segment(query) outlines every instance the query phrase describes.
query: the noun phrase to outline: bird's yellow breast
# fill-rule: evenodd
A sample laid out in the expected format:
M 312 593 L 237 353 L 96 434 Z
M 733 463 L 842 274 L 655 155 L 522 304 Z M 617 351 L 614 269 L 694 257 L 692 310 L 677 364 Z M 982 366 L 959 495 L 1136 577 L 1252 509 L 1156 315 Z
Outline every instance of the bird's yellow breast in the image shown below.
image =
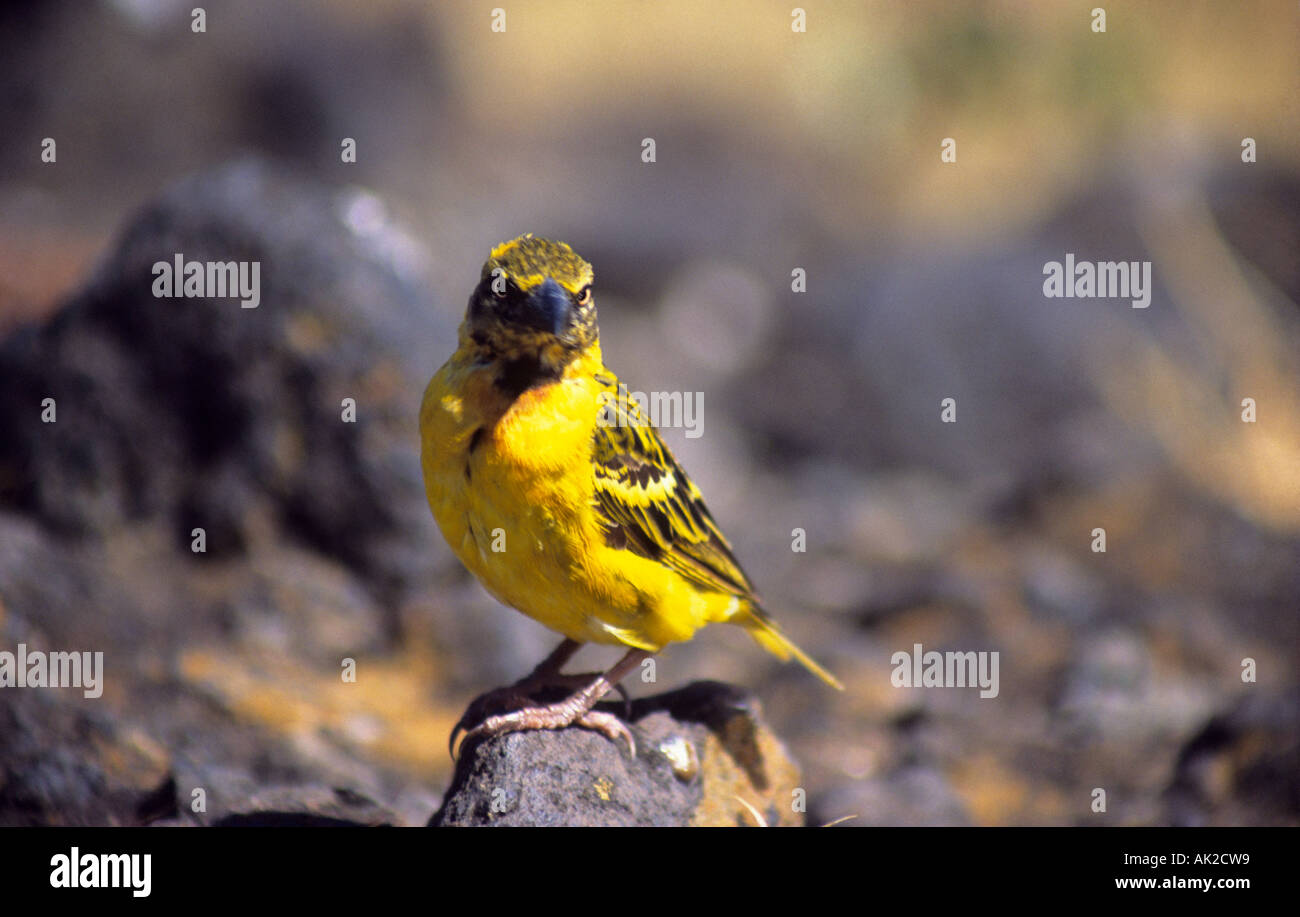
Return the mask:
M 494 596 L 558 632 L 581 642 L 619 643 L 657 651 L 668 641 L 686 639 L 700 626 L 723 615 L 722 596 L 703 596 L 658 562 L 610 547 L 595 509 L 595 481 L 591 463 L 593 433 L 600 408 L 599 387 L 591 377 L 602 367 L 598 348 L 566 369 L 563 377 L 510 398 L 493 386 L 493 368 L 453 358 L 432 378 L 423 398 L 420 418 L 423 470 L 429 503 L 442 532 L 457 556 Z

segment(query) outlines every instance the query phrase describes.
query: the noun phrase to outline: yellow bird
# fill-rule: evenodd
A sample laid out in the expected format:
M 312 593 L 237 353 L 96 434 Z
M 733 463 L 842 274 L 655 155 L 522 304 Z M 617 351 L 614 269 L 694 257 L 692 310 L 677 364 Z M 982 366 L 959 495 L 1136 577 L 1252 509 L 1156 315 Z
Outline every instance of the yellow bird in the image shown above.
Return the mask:
M 465 740 L 519 730 L 583 726 L 634 746 L 629 730 L 616 716 L 591 709 L 623 677 L 670 642 L 688 640 L 707 623 L 723 621 L 743 626 L 764 648 L 784 659 L 793 656 L 827 683 L 842 690 L 840 683 L 784 636 L 765 611 L 698 491 L 633 400 L 619 397 L 619 380 L 603 363 L 598 336 L 592 266 L 566 245 L 527 234 L 493 248 L 470 299 L 455 353 L 426 386 L 420 413 L 423 473 L 429 505 L 451 549 L 492 595 L 567 638 L 524 680 L 476 699 L 451 736 L 481 719 Z M 625 646 L 629 650 L 608 673 L 565 677 L 559 670 L 585 642 Z M 565 700 L 541 705 L 531 695 L 550 685 L 576 688 Z

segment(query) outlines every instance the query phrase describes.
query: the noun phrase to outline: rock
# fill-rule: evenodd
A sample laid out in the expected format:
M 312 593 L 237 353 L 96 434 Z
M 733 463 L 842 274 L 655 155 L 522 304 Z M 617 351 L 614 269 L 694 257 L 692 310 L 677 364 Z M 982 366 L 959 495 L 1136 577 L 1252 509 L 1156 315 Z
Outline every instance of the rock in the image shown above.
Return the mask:
M 1061 721 L 1081 730 L 1081 735 L 1101 736 L 1119 741 L 1134 750 L 1156 736 L 1181 739 L 1196 729 L 1213 708 L 1211 691 L 1183 673 L 1163 671 L 1142 637 L 1128 628 L 1114 627 L 1079 641 L 1073 665 L 1066 680 L 1059 710 Z
M 188 816 L 193 788 L 207 790 L 207 813 L 202 820 L 316 817 L 359 823 L 424 823 L 449 777 L 430 764 L 438 742 L 398 741 L 415 729 L 444 736 L 453 711 L 429 695 L 437 622 L 455 607 L 439 584 L 457 569 L 425 505 L 413 428 L 430 360 L 454 346 L 455 308 L 439 308 L 424 252 L 368 191 L 318 185 L 252 157 L 186 178 L 131 215 L 93 276 L 42 324 L 18 329 L 0 347 L 0 650 L 22 643 L 58 650 L 104 650 L 105 690 L 99 699 L 76 698 L 63 689 L 0 690 L 0 824 L 135 824 Z M 153 296 L 153 264 L 179 254 L 189 261 L 249 260 L 260 264 L 261 303 L 251 310 L 229 297 L 171 299 Z M 354 691 L 335 687 L 343 658 L 359 659 L 364 675 Z M 393 655 L 407 626 L 426 638 L 419 651 Z M 388 808 L 338 803 L 334 787 L 345 787 Z M 429 751 L 413 763 L 390 751 L 397 745 Z M 191 551 L 192 529 L 206 531 L 206 552 Z M 356 400 L 355 423 L 340 416 L 343 397 Z M 41 417 L 45 398 L 56 399 L 54 423 Z M 419 693 L 423 706 L 414 718 L 407 696 Z M 191 659 L 219 661 L 196 674 Z M 349 732 L 340 725 L 361 721 L 368 729 Z
M 1059 621 L 1081 628 L 1096 621 L 1106 609 L 1107 596 L 1104 589 L 1085 566 L 1062 552 L 1036 547 L 1026 551 L 1023 591 L 1026 604 L 1037 615 L 1047 621 Z
M 1172 779 L 1164 795 L 1168 823 L 1179 825 L 1293 825 L 1300 821 L 1300 690 L 1293 688 L 1285 693 L 1248 697 L 1212 718 L 1181 750 Z
M 0 699 L 0 826 L 31 826 L 138 825 L 175 811 L 174 790 L 168 753 L 141 730 L 85 708 L 68 696 L 77 689 L 9 688 Z
M 717 682 L 695 682 L 682 689 L 632 702 L 630 720 L 638 749 L 634 760 L 623 747 L 594 732 L 581 729 L 513 733 L 476 743 L 463 751 L 452 784 L 430 826 L 741 826 L 758 824 L 792 826 L 803 824 L 803 814 L 793 811 L 801 774 L 782 744 L 765 725 L 758 701 L 738 688 Z M 601 704 L 611 712 L 622 713 L 621 704 Z
M 831 823 L 842 818 L 845 827 L 968 826 L 972 824 L 971 816 L 948 778 L 936 767 L 917 764 L 906 764 L 876 779 L 862 780 L 843 784 L 814 801 L 813 814 L 816 824 Z
M 0 503 L 28 513 L 58 533 L 101 538 L 128 523 L 150 518 L 167 524 L 179 550 L 189 553 L 193 528 L 205 529 L 207 561 L 244 556 L 269 534 L 294 538 L 355 570 L 384 593 L 428 567 L 410 548 L 431 532 L 409 430 L 428 374 L 429 349 L 446 350 L 455 339 L 451 312 L 430 308 L 426 255 L 387 215 L 378 199 L 362 191 L 325 191 L 290 178 L 258 160 L 244 160 L 180 183 L 135 216 L 91 282 L 42 327 L 24 329 L 0 345 L 0 373 L 7 395 L 0 407 Z M 154 265 L 179 255 L 189 262 L 245 261 L 259 265 L 260 303 L 243 309 L 236 297 L 159 298 L 154 293 Z M 343 399 L 355 400 L 355 423 L 340 422 Z M 54 398 L 56 423 L 40 422 L 45 398 Z
M 376 827 L 402 825 L 401 817 L 366 796 L 349 789 L 312 784 L 300 786 L 280 786 L 254 790 L 240 799 L 231 807 L 210 808 L 207 812 L 193 815 L 183 808 L 181 817 L 161 824 L 188 824 L 224 827 Z

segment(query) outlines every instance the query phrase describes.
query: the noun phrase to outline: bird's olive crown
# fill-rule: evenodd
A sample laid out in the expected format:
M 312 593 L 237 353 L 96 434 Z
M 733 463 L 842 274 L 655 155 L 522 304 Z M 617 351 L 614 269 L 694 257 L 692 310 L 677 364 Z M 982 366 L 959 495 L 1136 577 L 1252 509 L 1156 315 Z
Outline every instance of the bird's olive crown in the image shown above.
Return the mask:
M 527 234 L 499 245 L 493 249 L 483 267 L 480 279 L 490 281 L 498 268 L 509 281 L 526 293 L 550 277 L 562 285 L 575 296 L 592 283 L 593 273 L 591 265 L 574 252 L 567 243 L 553 241 Z
M 591 290 L 593 268 L 566 244 L 537 237 L 529 233 L 495 247 L 482 267 L 480 281 L 469 300 L 465 328 L 475 342 L 500 356 L 512 359 L 531 352 L 562 350 L 574 354 L 597 340 L 596 310 Z

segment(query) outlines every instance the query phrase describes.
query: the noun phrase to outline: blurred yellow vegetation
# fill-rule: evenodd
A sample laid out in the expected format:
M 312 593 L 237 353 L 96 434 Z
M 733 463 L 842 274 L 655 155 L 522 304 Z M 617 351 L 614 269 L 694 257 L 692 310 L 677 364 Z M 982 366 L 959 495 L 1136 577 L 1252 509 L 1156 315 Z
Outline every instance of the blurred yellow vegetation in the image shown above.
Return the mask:
M 949 773 L 954 789 L 961 799 L 975 824 L 979 826 L 995 826 L 1030 823 L 1048 824 L 1065 822 L 1071 815 L 1070 806 L 1060 791 L 1045 781 L 1030 782 L 1009 770 L 992 755 L 979 754 L 954 764 Z
M 530 137 L 584 136 L 603 118 L 623 119 L 650 135 L 669 118 L 700 121 L 738 138 L 737 158 L 767 147 L 798 161 L 819 156 L 859 189 L 855 195 L 836 181 L 808 183 L 818 213 L 844 230 L 883 213 L 912 227 L 986 233 L 995 214 L 997 231 L 1012 231 L 1085 185 L 1107 141 L 1123 149 L 1135 138 L 1176 125 L 1219 142 L 1225 132 L 1268 138 L 1269 156 L 1300 160 L 1300 120 L 1294 117 L 1300 70 L 1295 65 L 1295 8 L 1287 2 L 1240 4 L 1149 3 L 1108 7 L 1107 33 L 1091 32 L 1090 4 L 1047 4 L 1022 0 L 977 3 L 923 2 L 821 2 L 806 5 L 807 33 L 791 32 L 792 2 L 742 0 L 591 3 L 580 0 L 518 0 L 506 5 L 507 31 L 490 31 L 490 5 L 431 4 L 427 14 L 448 59 L 463 117 L 488 133 Z M 940 163 L 940 142 L 946 136 L 958 140 L 957 167 Z
M 452 763 L 446 751 L 446 739 L 460 714 L 432 702 L 429 686 L 440 683 L 439 671 L 431 652 L 414 644 L 393 656 L 357 659 L 357 681 L 345 684 L 339 673 L 305 667 L 294 656 L 252 651 L 235 655 L 218 648 L 199 648 L 183 653 L 179 664 L 180 676 L 212 694 L 239 719 L 262 726 L 299 748 L 328 757 L 328 746 L 351 747 L 362 757 L 374 757 L 422 779 L 448 779 Z
M 1284 296 L 1242 262 L 1221 234 L 1204 200 L 1187 196 L 1173 204 L 1153 206 L 1143 224 L 1143 233 L 1157 272 L 1170 291 L 1173 304 L 1192 333 L 1198 353 L 1177 352 L 1174 347 L 1117 322 L 1103 335 L 1092 362 L 1095 382 L 1116 414 L 1155 438 L 1181 473 L 1195 486 L 1260 524 L 1287 534 L 1300 531 L 1300 360 L 1294 350 L 1295 329 L 1285 327 L 1279 316 L 1295 312 L 1295 304 L 1284 304 Z M 1256 423 L 1242 421 L 1244 398 L 1255 400 Z M 1267 305 L 1264 296 L 1279 301 Z

